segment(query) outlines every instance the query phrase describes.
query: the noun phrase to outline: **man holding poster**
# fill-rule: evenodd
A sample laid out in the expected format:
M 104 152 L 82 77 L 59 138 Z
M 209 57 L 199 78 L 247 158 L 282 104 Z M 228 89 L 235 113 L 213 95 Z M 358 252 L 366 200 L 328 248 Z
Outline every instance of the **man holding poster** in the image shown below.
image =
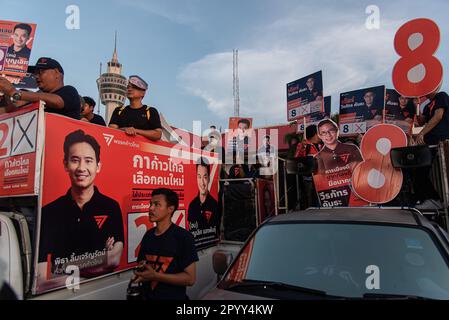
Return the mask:
M 53 287 L 57 284 L 63 284 L 65 277 L 56 277 L 52 279 L 48 277 L 51 273 L 56 276 L 64 274 L 67 266 L 73 265 L 79 268 L 81 276 L 86 278 L 93 277 L 110 272 L 119 266 L 124 244 L 124 234 L 122 218 L 120 207 L 116 201 L 102 194 L 94 184 L 95 177 L 101 170 L 100 155 L 100 146 L 93 136 L 87 135 L 80 129 L 67 135 L 64 142 L 64 167 L 71 181 L 71 187 L 66 194 L 46 205 L 42 209 L 41 233 L 39 251 L 39 286 L 49 286 Z
M 353 195 L 350 187 L 351 181 L 352 173 L 357 164 L 363 160 L 359 149 L 354 145 L 338 141 L 338 125 L 329 119 L 324 119 L 318 125 L 318 134 L 325 145 L 316 156 L 317 162 L 317 170 L 313 177 L 316 189 L 322 206 L 326 207 L 341 206 L 356 205 L 360 200 Z

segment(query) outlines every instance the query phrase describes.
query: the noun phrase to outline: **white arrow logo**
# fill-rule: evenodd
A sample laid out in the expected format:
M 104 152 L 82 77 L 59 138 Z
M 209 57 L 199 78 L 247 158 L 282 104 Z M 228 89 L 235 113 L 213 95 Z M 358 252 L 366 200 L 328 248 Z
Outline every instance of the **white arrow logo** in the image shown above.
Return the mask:
M 114 137 L 113 135 L 105 134 L 103 132 L 103 135 L 105 139 L 108 146 L 109 146 L 111 142 L 112 142 Z

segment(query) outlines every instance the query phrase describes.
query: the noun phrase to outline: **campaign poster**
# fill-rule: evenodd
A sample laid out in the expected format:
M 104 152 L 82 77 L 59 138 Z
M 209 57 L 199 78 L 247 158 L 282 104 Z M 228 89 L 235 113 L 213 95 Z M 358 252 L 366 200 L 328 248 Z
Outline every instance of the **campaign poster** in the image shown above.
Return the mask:
M 242 282 L 246 277 L 251 259 L 251 255 L 253 250 L 255 238 L 253 237 L 246 245 L 238 257 L 232 264 L 229 272 L 226 278 L 226 281 L 238 282 Z
M 0 73 L 11 78 L 12 82 L 16 84 L 21 80 L 18 80 L 26 75 L 27 71 L 31 52 L 35 36 L 36 28 L 36 24 L 12 21 L 8 21 L 0 20 Z
M 324 98 L 324 112 L 317 112 L 304 117 L 302 121 L 298 123 L 297 132 L 298 133 L 303 133 L 304 131 L 304 126 L 315 125 L 316 125 L 322 120 L 326 118 L 330 118 L 331 110 L 331 96 L 327 96 L 325 97 Z
M 324 112 L 323 91 L 322 70 L 287 84 L 287 117 L 288 121 L 299 120 L 308 115 L 319 112 Z
M 353 171 L 358 164 L 364 160 L 359 148 L 353 144 L 347 143 L 343 143 L 338 140 L 338 127 L 336 123 L 331 120 L 325 119 L 317 132 L 325 145 L 315 157 L 317 162 L 317 169 L 313 175 L 313 179 L 318 198 L 322 207 L 335 207 L 358 206 L 363 206 L 367 204 L 353 193 L 351 186 L 351 182 Z
M 41 206 L 38 215 L 38 237 L 33 293 L 40 293 L 66 286 L 67 277 L 76 269 L 82 283 L 98 277 L 128 269 L 136 265 L 142 239 L 146 232 L 154 226 L 149 217 L 151 193 L 157 188 L 170 188 L 179 195 L 179 206 L 171 219 L 174 223 L 193 232 L 191 206 L 200 195 L 209 203 L 218 198 L 218 178 L 219 168 L 217 155 L 181 145 L 175 145 L 165 142 L 153 142 L 143 137 L 131 137 L 119 130 L 94 125 L 54 114 L 46 113 L 42 190 L 39 199 Z M 194 235 L 196 243 L 206 237 L 209 243 L 218 240 L 218 227 L 215 209 L 198 212 L 205 215 L 210 224 L 204 229 L 197 228 Z M 200 160 L 210 163 L 209 167 L 197 166 Z
M 416 107 L 413 102 L 413 98 L 409 98 L 401 95 L 394 89 L 386 89 L 385 102 L 385 123 L 395 125 L 399 127 L 407 134 L 411 134 L 412 129 L 416 114 Z
M 237 158 L 242 160 L 248 156 L 248 151 L 251 145 L 255 145 L 256 141 L 255 137 L 253 140 L 254 132 L 252 126 L 253 118 L 235 117 L 231 117 L 229 120 L 229 130 L 227 130 L 225 135 L 226 147 L 226 152 L 228 159 L 233 159 L 233 154 Z
M 378 86 L 376 87 L 366 88 L 340 94 L 340 103 L 339 118 L 340 132 L 341 136 L 352 136 L 365 133 L 367 130 L 375 125 L 383 123 L 383 118 L 385 102 L 385 86 Z
M 219 208 L 217 192 L 212 193 L 212 184 L 217 184 L 219 173 L 218 166 L 212 163 L 204 157 L 196 161 L 195 168 L 195 180 L 190 182 L 190 187 L 197 191 L 196 195 L 188 204 L 188 211 L 187 218 L 189 231 L 193 234 L 197 250 L 204 249 L 216 245 L 219 239 L 221 220 L 221 213 Z
M 25 196 L 37 195 L 39 191 L 40 166 L 36 161 L 41 158 L 42 150 L 41 136 L 38 133 L 43 130 L 44 116 L 43 107 L 40 108 L 38 102 L 14 112 L 0 115 L 0 197 Z

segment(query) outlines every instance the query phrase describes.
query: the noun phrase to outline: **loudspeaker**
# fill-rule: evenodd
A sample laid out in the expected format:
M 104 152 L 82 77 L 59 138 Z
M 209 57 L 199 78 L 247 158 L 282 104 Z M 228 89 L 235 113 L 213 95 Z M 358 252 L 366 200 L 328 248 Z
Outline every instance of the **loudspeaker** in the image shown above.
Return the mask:
M 427 145 L 419 145 L 415 146 L 411 146 L 407 147 L 395 148 L 391 149 L 390 156 L 391 161 L 394 168 L 400 168 L 404 169 L 411 168 L 427 167 L 432 165 L 432 155 L 430 150 Z
M 237 181 L 233 182 L 228 179 L 229 183 L 225 184 L 223 190 L 224 214 L 223 218 L 224 234 L 225 240 L 234 241 L 245 241 L 256 227 L 256 219 L 255 196 L 254 184 L 248 181 Z

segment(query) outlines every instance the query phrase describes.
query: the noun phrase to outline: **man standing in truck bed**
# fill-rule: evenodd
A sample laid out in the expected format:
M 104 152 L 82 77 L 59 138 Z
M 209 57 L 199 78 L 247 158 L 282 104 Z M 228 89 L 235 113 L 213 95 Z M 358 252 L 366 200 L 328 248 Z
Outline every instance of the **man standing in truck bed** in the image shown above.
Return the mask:
M 141 135 L 151 140 L 156 141 L 160 139 L 162 135 L 161 123 L 158 111 L 154 108 L 143 104 L 142 101 L 148 88 L 148 84 L 143 79 L 136 75 L 132 75 L 128 81 L 127 92 L 127 96 L 130 101 L 130 105 L 116 108 L 113 113 L 109 123 L 109 127 L 122 130 L 128 135 L 131 136 Z

